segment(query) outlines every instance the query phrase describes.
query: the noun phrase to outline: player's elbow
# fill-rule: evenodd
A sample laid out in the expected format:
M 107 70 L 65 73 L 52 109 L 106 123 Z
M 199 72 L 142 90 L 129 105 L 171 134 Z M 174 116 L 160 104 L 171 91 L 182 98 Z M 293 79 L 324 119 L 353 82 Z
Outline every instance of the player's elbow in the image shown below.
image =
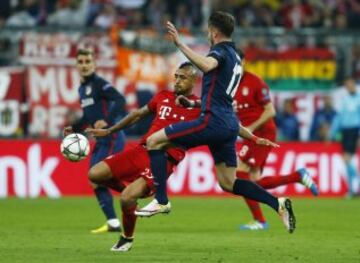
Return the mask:
M 152 150 L 156 149 L 157 144 L 155 139 L 154 136 L 149 136 L 146 140 L 146 146 L 148 150 Z
M 207 73 L 214 69 L 216 67 L 212 67 L 208 65 L 204 65 L 201 69 L 201 70 L 203 73 Z
M 276 111 L 274 106 L 270 103 L 270 105 L 268 105 L 265 109 L 266 113 L 269 118 L 274 118 L 276 115 Z
M 203 62 L 200 68 L 200 70 L 204 73 L 210 72 L 211 70 L 215 69 L 218 65 L 218 61 L 215 59 L 211 57 L 206 57 L 206 58 Z
M 269 113 L 270 118 L 274 118 L 276 115 L 276 111 L 274 107 L 272 107 Z
M 217 67 L 217 63 L 206 63 L 203 65 L 203 69 L 200 69 L 204 72 L 202 73 L 207 73 L 211 71 Z

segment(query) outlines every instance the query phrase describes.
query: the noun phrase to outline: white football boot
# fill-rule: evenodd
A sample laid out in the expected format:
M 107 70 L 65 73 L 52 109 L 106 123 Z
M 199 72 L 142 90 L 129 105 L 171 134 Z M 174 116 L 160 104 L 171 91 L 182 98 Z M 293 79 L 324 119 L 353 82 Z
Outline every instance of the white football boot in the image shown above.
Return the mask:
M 300 174 L 301 179 L 301 183 L 306 187 L 310 189 L 311 193 L 315 196 L 317 196 L 319 193 L 318 187 L 314 181 L 306 168 L 302 168 L 296 171 Z
M 119 240 L 110 250 L 110 251 L 119 252 L 125 252 L 129 251 L 132 247 L 133 243 L 133 238 L 127 238 L 123 236 L 121 236 Z
M 296 227 L 296 221 L 295 216 L 293 212 L 291 201 L 289 198 L 285 197 L 282 197 L 278 198 L 279 205 L 278 212 L 285 226 L 289 233 L 293 233 Z
M 153 199 L 149 204 L 142 208 L 139 208 L 141 209 L 135 211 L 135 215 L 141 217 L 150 217 L 154 215 L 159 214 L 161 213 L 166 214 L 170 213 L 171 209 L 171 205 L 169 201 L 166 205 L 159 204 L 157 200 L 155 199 Z

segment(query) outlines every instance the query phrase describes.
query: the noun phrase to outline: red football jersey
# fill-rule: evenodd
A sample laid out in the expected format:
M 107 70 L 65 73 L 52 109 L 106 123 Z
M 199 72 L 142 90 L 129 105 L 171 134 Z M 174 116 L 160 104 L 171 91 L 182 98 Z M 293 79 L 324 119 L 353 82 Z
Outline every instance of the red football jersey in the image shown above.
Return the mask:
M 150 111 L 156 115 L 148 132 L 143 137 L 141 142 L 144 144 L 146 143 L 146 139 L 152 134 L 157 131 L 172 124 L 177 123 L 183 121 L 188 121 L 193 120 L 199 117 L 201 108 L 187 108 L 176 105 L 175 101 L 177 96 L 175 92 L 167 91 L 161 91 L 155 95 L 147 105 Z M 179 148 L 171 148 L 167 151 L 175 160 L 179 161 L 185 157 L 185 151 Z M 187 98 L 192 100 L 196 100 L 200 99 L 196 96 L 192 95 Z
M 237 115 L 240 121 L 243 126 L 248 126 L 254 122 L 260 117 L 264 110 L 264 106 L 271 101 L 270 97 L 270 93 L 268 85 L 260 78 L 254 74 L 249 72 L 245 71 L 240 82 L 236 93 L 233 100 L 237 102 Z M 276 128 L 274 120 L 270 118 L 259 130 L 267 130 L 271 129 L 275 130 Z

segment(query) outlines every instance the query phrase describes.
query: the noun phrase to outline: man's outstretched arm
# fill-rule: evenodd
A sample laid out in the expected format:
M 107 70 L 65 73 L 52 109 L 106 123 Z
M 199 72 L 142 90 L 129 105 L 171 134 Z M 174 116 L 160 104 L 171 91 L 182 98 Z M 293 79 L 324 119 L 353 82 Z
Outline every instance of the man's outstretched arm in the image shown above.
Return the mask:
M 90 128 L 86 129 L 86 132 L 91 133 L 93 136 L 98 137 L 103 137 L 111 134 L 130 126 L 134 124 L 147 116 L 151 114 L 151 112 L 146 104 L 145 106 L 130 113 L 122 119 L 119 122 L 112 126 L 107 129 L 96 129 Z
M 243 138 L 254 142 L 259 145 L 269 146 L 274 147 L 279 147 L 279 145 L 267 139 L 255 136 L 255 135 L 246 128 L 244 126 L 240 125 L 239 130 L 239 136 Z
M 185 56 L 197 67 L 203 72 L 206 73 L 212 70 L 218 66 L 218 62 L 215 58 L 208 56 L 203 56 L 195 52 L 189 47 L 185 44 L 181 42 L 179 36 L 178 32 L 176 28 L 172 23 L 168 21 L 167 24 L 168 33 L 169 33 L 174 43 Z

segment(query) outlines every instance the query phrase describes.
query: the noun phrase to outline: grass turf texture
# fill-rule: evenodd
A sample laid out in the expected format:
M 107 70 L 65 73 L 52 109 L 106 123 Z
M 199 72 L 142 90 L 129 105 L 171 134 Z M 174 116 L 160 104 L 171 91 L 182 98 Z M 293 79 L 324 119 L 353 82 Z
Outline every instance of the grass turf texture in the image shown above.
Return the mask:
M 277 216 L 268 208 L 264 209 L 270 225 L 270 230 L 259 232 L 246 232 L 238 230 L 239 223 L 249 222 L 250 216 L 242 201 L 235 198 L 216 199 L 208 198 L 172 198 L 173 212 L 169 215 L 159 215 L 149 219 L 145 218 L 138 218 L 135 243 L 131 251 L 126 253 L 115 253 L 108 250 L 118 240 L 118 234 L 110 233 L 95 235 L 89 233 L 90 229 L 100 226 L 105 221 L 94 198 L 63 198 L 58 200 L 40 199 L 31 200 L 9 199 L 0 199 L 0 263 L 63 262 L 172 262 L 307 262 L 360 262 L 360 199 L 349 200 L 335 199 L 295 199 L 293 203 L 298 222 L 295 234 L 288 234 Z

